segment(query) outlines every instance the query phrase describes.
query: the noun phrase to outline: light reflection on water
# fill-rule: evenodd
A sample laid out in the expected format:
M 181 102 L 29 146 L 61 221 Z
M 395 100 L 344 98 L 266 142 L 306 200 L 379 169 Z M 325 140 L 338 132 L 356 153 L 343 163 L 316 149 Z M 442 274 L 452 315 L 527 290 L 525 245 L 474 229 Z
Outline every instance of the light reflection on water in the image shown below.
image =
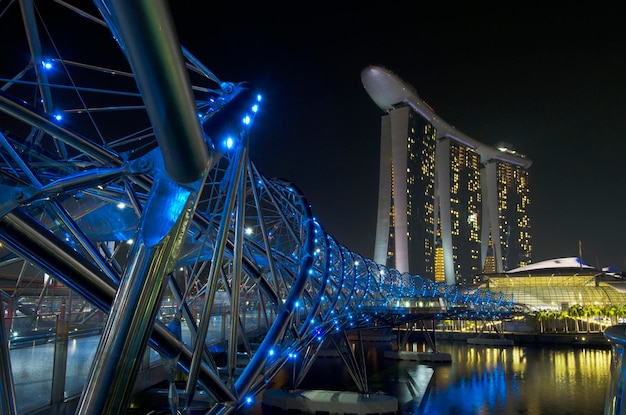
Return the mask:
M 438 352 L 450 353 L 453 362 L 430 365 L 409 361 L 399 361 L 383 358 L 383 350 L 390 350 L 390 345 L 382 343 L 369 343 L 366 353 L 369 391 L 374 392 L 380 391 L 398 397 L 400 413 L 404 415 L 487 415 L 491 414 L 560 415 L 603 415 L 605 396 L 609 380 L 611 351 L 607 349 L 532 346 L 492 347 L 466 344 L 462 342 L 438 342 Z M 355 390 L 349 375 L 338 358 L 319 358 L 319 364 L 311 372 L 302 388 L 337 390 Z M 285 414 L 283 412 L 264 409 L 254 413 L 266 415 Z M 425 346 L 412 343 L 407 349 L 421 352 Z
M 610 374 L 610 349 L 599 349 L 556 347 L 517 347 L 497 348 L 456 344 L 440 345 L 439 350 L 452 354 L 452 363 L 446 367 L 440 366 L 434 372 L 429 393 L 424 401 L 423 411 L 415 413 L 434 414 L 562 414 L 603 415 L 605 396 Z

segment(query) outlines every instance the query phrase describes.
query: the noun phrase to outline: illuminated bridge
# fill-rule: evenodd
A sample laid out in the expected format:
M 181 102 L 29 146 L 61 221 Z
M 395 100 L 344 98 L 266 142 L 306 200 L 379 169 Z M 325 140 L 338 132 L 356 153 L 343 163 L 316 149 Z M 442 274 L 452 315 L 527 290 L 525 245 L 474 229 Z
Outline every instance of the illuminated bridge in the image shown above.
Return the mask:
M 185 414 L 201 397 L 210 413 L 230 413 L 253 401 L 295 353 L 300 357 L 299 380 L 305 375 L 320 348 L 335 335 L 426 317 L 441 318 L 451 314 L 483 318 L 507 311 L 512 299 L 487 291 L 435 283 L 376 264 L 338 244 L 316 219 L 306 199 L 295 184 L 262 176 L 248 156 L 249 129 L 262 102 L 252 85 L 221 81 L 179 42 L 165 2 L 134 2 L 103 0 L 79 7 L 63 2 L 22 0 L 2 3 L 0 31 L 6 51 L 0 71 L 0 241 L 0 285 L 5 326 L 0 328 L 0 400 L 2 414 L 27 413 L 34 407 L 77 401 L 77 414 L 122 413 L 145 378 L 146 356 L 155 356 L 168 370 L 162 378 L 170 381 L 169 405 Z M 45 393 L 30 394 L 24 385 L 28 381 L 14 376 L 18 353 L 25 345 L 32 349 L 32 364 L 45 365 Z M 74 345 L 95 334 L 98 345 L 89 361 L 73 365 Z M 37 348 L 54 343 L 54 362 L 39 362 Z M 69 373 L 76 365 L 85 372 L 75 380 Z

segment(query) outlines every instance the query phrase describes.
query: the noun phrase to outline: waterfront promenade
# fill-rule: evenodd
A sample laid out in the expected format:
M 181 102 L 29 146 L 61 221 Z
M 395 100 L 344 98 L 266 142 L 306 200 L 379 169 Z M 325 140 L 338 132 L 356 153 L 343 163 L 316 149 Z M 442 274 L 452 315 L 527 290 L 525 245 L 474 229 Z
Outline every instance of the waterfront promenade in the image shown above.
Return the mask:
M 598 332 L 586 333 L 546 333 L 524 332 L 503 332 L 502 337 L 513 341 L 514 345 L 524 346 L 537 344 L 547 346 L 553 345 L 558 346 L 587 347 L 609 349 L 610 343 L 603 333 Z M 438 341 L 458 341 L 463 342 L 470 338 L 477 337 L 479 333 L 471 332 L 441 331 L 436 331 L 436 337 Z M 499 335 L 495 333 L 482 333 L 480 337 L 497 339 Z

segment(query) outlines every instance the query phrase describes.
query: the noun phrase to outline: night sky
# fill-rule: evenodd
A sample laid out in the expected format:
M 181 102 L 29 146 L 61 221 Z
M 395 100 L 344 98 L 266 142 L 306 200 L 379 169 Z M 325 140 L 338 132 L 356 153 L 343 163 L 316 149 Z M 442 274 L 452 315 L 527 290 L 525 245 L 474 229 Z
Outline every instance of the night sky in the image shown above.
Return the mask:
M 422 2 L 393 2 L 354 6 L 344 3 L 340 10 L 318 3 L 294 3 L 293 9 L 220 5 L 201 13 L 197 2 L 171 2 L 181 42 L 223 81 L 250 81 L 265 98 L 252 130 L 250 157 L 264 176 L 289 179 L 303 191 L 320 223 L 340 244 L 370 259 L 373 255 L 377 203 L 380 121 L 382 112 L 369 97 L 361 84 L 360 71 L 369 64 L 383 65 L 414 86 L 418 94 L 447 122 L 480 142 L 492 145 L 504 140 L 533 161 L 530 172 L 533 261 L 578 255 L 581 240 L 583 260 L 592 266 L 626 268 L 626 235 L 624 161 L 626 150 L 626 28 L 621 11 L 602 5 L 602 10 L 568 4 L 567 10 L 505 6 L 488 9 L 446 6 L 422 8 Z

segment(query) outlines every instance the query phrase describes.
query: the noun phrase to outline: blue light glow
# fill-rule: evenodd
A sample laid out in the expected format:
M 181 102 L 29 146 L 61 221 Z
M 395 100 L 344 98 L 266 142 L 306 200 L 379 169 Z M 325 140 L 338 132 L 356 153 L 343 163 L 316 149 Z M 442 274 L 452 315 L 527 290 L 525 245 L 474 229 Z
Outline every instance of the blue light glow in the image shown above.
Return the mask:
M 245 115 L 242 121 L 244 125 L 250 125 L 251 121 L 251 119 L 249 115 Z
M 251 404 L 253 401 L 254 400 L 250 397 L 246 397 L 245 401 L 247 404 Z
M 60 121 L 64 118 L 63 117 L 61 114 L 55 114 L 54 116 L 55 120 Z
M 227 149 L 231 149 L 234 145 L 234 141 L 232 137 L 228 137 L 225 142 L 225 145 Z
M 43 69 L 48 70 L 49 70 L 53 68 L 52 61 L 46 60 L 42 60 L 41 63 Z

